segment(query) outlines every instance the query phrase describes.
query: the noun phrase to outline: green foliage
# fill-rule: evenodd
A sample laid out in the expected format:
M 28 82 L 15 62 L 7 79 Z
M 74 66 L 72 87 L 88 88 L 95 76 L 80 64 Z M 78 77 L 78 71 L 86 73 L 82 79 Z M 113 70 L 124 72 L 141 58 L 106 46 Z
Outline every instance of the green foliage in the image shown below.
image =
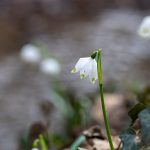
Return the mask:
M 43 135 L 39 135 L 39 144 L 41 149 L 44 150 L 48 150 L 48 147 L 45 140 Z
M 137 93 L 137 95 L 138 101 L 149 107 L 150 105 L 150 87 L 149 86 L 147 87 L 141 92 Z
M 72 145 L 71 144 L 70 150 L 77 150 L 81 143 L 82 144 L 86 139 L 87 138 L 83 135 L 82 135 L 78 137 Z
M 130 131 L 132 129 L 134 132 L 133 126 L 132 126 L 135 122 L 138 118 L 139 119 L 139 123 L 140 127 L 138 130 L 139 134 L 137 135 L 136 132 L 133 133 L 131 137 L 131 132 L 130 135 L 128 130 L 127 130 L 120 135 L 122 136 L 120 136 L 123 143 L 123 150 L 132 150 L 132 148 L 128 149 L 130 148 L 127 146 L 132 145 L 134 149 L 135 147 L 136 149 L 136 145 L 139 150 L 150 150 L 150 86 L 146 87 L 144 90 L 141 88 L 141 84 L 137 85 L 136 85 L 133 87 L 132 88 L 137 97 L 138 103 L 130 110 L 128 114 L 130 117 L 132 121 L 132 123 L 130 127 Z M 140 139 L 140 143 L 139 144 L 135 143 L 135 139 L 136 135 Z M 130 141 L 128 139 L 129 137 Z
M 87 97 L 82 97 L 79 99 L 74 92 L 71 91 L 73 90 L 66 90 L 66 89 L 59 86 L 59 82 L 58 85 L 54 87 L 56 88 L 51 89 L 50 92 L 50 96 L 47 102 L 51 103 L 59 111 L 66 123 L 64 129 L 65 136 L 63 133 L 47 133 L 48 131 L 48 127 L 46 130 L 46 134 L 41 133 L 42 137 L 42 138 L 39 139 L 39 137 L 34 141 L 33 146 L 33 147 L 37 147 L 40 148 L 41 146 L 41 144 L 43 148 L 45 144 L 47 148 L 54 148 L 59 149 L 71 142 L 73 139 L 73 137 L 79 129 L 83 128 L 84 125 L 90 122 L 89 120 L 90 120 L 89 112 L 88 111 L 92 104 L 92 100 Z M 21 146 L 23 150 L 30 150 L 31 148 L 30 143 L 32 143 L 28 135 L 29 134 L 28 132 L 26 137 L 25 135 L 22 139 L 21 137 Z M 43 109 L 41 106 L 41 111 L 46 111 Z M 45 108 L 47 109 L 52 109 L 49 107 Z M 46 110 L 47 112 L 48 111 L 49 113 L 49 110 Z M 57 86 L 60 87 L 58 88 L 57 87 Z M 42 106 L 43 106 L 44 105 L 39 105 Z M 42 114 L 45 115 L 45 113 Z M 86 100 L 86 104 L 85 102 Z
M 139 103 L 137 104 L 130 110 L 128 114 L 132 120 L 132 123 L 134 123 L 134 121 L 138 118 L 138 114 L 144 109 L 147 107 L 142 103 Z
M 55 134 L 50 134 L 49 137 L 49 139 L 51 143 L 51 147 L 56 147 L 54 148 L 59 149 L 64 146 L 64 144 L 68 142 L 66 138 L 66 137 L 63 136 L 59 134 L 57 134 L 53 133 Z
M 47 150 L 51 147 L 56 147 L 54 148 L 59 149 L 63 146 L 65 145 L 63 144 L 68 142 L 64 139 L 66 138 L 61 136 L 61 135 L 56 134 L 52 134 L 48 133 L 50 134 L 45 134 L 39 135 L 39 136 L 33 143 L 33 148 L 40 148 L 42 150 Z
M 47 144 L 47 140 L 44 134 L 42 135 L 41 133 L 38 138 L 38 139 L 35 140 L 33 144 L 33 148 L 40 148 L 42 150 L 48 150 L 49 145 Z
M 144 110 L 139 114 L 139 116 L 141 127 L 140 132 L 141 130 L 141 141 L 143 145 L 147 145 L 150 144 L 150 108 L 148 108 Z
M 135 129 L 129 128 L 123 132 L 122 133 L 120 136 L 121 140 L 123 144 L 123 150 L 139 150 L 139 146 L 136 142 L 135 137 L 136 139 L 136 132 L 133 130 Z
M 134 91 L 137 97 L 137 100 L 140 102 L 138 103 L 130 110 L 128 114 L 132 120 L 132 123 L 134 123 L 134 121 L 138 118 L 138 114 L 144 109 L 150 107 L 150 88 L 149 86 L 147 87 L 143 90 L 138 90 L 140 89 L 136 90 L 138 89 L 134 90 Z
M 52 134 L 54 133 L 49 133 L 50 148 L 51 147 L 55 147 L 53 148 L 59 149 L 63 146 L 69 143 L 73 140 L 72 138 L 74 134 L 86 124 L 86 126 L 88 121 L 89 123 L 90 118 L 89 113 L 88 111 L 92 104 L 92 100 L 87 97 L 82 97 L 78 98 L 73 90 L 69 89 L 65 89 L 65 87 L 61 85 L 58 81 L 56 81 L 52 87 L 53 87 L 50 91 L 49 99 L 48 100 L 60 113 L 65 121 L 65 126 L 64 130 L 65 135 L 61 134 L 63 133 L 58 133 Z M 86 104 L 85 102 L 86 100 Z
M 140 134 L 137 134 L 133 127 L 132 126 L 123 132 L 120 136 L 121 140 L 123 144 L 123 150 L 150 150 L 150 146 L 149 148 L 150 142 L 150 108 L 146 108 L 140 112 L 138 116 L 140 123 L 140 128 L 138 129 Z M 136 137 L 140 138 L 139 139 L 139 142 L 136 141 Z
M 79 127 L 80 129 L 84 124 L 84 122 L 87 122 L 90 118 L 90 116 L 89 115 L 87 119 L 87 107 L 89 108 L 91 104 L 91 100 L 86 97 L 84 97 L 80 98 L 80 99 L 75 96 L 75 94 L 68 90 L 67 91 L 64 89 L 59 89 L 57 92 L 56 88 L 54 92 L 54 90 L 51 90 L 50 101 L 58 110 L 59 111 L 61 112 L 62 116 L 66 122 L 66 127 L 67 133 L 74 131 L 74 129 Z M 86 99 L 86 104 L 84 103 L 85 101 Z
M 22 150 L 29 150 L 30 149 L 29 140 L 28 136 L 26 135 L 24 135 L 24 136 L 20 138 L 20 147 L 24 149 Z

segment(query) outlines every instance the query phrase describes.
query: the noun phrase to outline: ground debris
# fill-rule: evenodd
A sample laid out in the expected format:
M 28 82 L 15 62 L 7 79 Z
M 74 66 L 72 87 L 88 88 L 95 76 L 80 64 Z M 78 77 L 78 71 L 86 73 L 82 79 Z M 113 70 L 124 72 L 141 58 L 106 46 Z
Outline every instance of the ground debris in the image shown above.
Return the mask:
M 81 146 L 80 144 L 79 150 L 110 150 L 109 144 L 107 140 L 105 135 L 102 134 L 101 129 L 99 126 L 94 126 L 82 132 L 83 135 L 86 136 L 86 140 Z M 113 144 L 114 144 L 114 148 L 117 149 L 120 143 L 120 141 L 119 136 L 112 136 Z M 68 149 L 63 149 L 66 150 L 70 150 Z

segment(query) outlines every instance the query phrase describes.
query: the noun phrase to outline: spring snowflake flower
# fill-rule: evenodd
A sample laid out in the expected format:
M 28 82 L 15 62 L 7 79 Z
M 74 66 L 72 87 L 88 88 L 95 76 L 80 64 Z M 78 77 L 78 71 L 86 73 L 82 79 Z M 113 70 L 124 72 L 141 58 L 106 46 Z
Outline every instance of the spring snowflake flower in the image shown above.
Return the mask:
M 48 58 L 44 60 L 40 63 L 40 68 L 41 72 L 45 73 L 43 74 L 52 75 L 56 75 L 60 73 L 61 69 L 61 67 L 59 63 L 56 59 L 50 58 Z
M 30 150 L 40 150 L 37 148 L 33 148 Z
M 35 46 L 31 44 L 26 44 L 28 45 L 23 46 L 20 53 L 20 56 L 23 61 L 29 63 L 34 63 L 32 64 L 37 63 L 40 61 L 40 56 L 41 58 L 39 49 Z
M 71 72 L 74 73 L 80 72 L 80 78 L 82 79 L 86 77 L 89 77 L 90 81 L 94 84 L 98 77 L 97 72 L 97 63 L 95 59 L 91 57 L 87 57 L 83 58 L 80 58 L 73 69 L 72 70 Z
M 139 28 L 138 33 L 141 37 L 146 38 L 150 38 L 150 16 L 148 16 L 144 18 Z

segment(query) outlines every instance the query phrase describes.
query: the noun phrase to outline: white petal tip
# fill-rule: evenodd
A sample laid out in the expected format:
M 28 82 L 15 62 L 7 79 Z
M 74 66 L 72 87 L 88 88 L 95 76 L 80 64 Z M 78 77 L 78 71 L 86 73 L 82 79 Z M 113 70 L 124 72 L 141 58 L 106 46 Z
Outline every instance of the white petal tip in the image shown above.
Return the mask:
M 94 78 L 91 79 L 92 84 L 95 84 L 96 79 Z
M 141 30 L 140 28 L 138 32 L 142 34 L 149 34 L 150 33 L 150 29 L 148 28 L 142 28 Z
M 76 67 L 75 69 L 74 67 L 71 71 L 71 73 L 76 73 L 77 71 Z
M 84 74 L 80 74 L 80 78 L 82 79 L 86 76 Z
M 150 30 L 148 28 L 144 28 L 142 32 L 146 34 L 150 32 Z

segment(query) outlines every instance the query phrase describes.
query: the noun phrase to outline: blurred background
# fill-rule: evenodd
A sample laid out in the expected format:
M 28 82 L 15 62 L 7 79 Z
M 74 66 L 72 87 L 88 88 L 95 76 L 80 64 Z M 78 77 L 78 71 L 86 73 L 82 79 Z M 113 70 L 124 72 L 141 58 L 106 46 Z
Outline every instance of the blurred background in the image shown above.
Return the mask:
M 128 109 L 135 103 L 136 97 L 135 90 L 139 90 L 149 84 L 150 70 L 150 40 L 139 37 L 137 31 L 141 22 L 144 17 L 149 15 L 150 11 L 150 0 L 92 0 L 0 0 L 0 150 L 29 150 L 37 134 L 42 132 L 49 131 L 51 139 L 50 144 L 51 149 L 60 149 L 68 145 L 85 129 L 93 125 L 100 124 L 103 130 L 102 118 L 100 112 L 99 104 L 97 100 L 99 96 L 98 89 L 98 84 L 92 85 L 87 79 L 79 80 L 79 74 L 72 75 L 70 72 L 79 58 L 90 56 L 91 52 L 102 47 L 102 57 L 105 93 L 109 119 L 114 134 L 118 134 L 129 122 L 127 114 Z M 32 49 L 34 52 L 30 54 L 24 49 Z

